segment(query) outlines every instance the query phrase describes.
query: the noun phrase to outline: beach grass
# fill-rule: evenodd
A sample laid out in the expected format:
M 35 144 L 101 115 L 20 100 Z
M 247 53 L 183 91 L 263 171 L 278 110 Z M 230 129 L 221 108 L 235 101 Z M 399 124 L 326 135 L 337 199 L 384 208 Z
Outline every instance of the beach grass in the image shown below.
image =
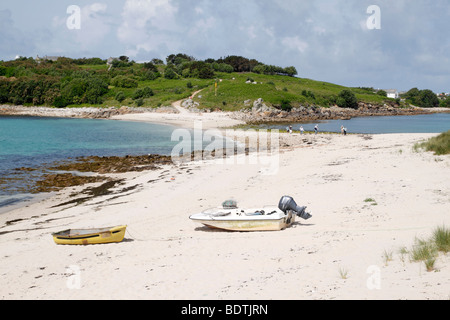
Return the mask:
M 432 138 L 425 142 L 419 143 L 414 146 L 414 150 L 418 152 L 418 149 L 425 149 L 426 151 L 430 151 L 435 153 L 435 155 L 443 155 L 450 154 L 450 131 L 446 131 L 448 132 L 443 133 L 436 137 Z
M 373 206 L 377 206 L 378 204 L 375 199 L 371 198 L 368 198 L 364 200 L 364 202 L 372 205 Z
M 390 251 L 384 250 L 383 257 L 384 262 L 386 266 L 387 266 L 389 262 L 393 261 L 393 253 Z
M 436 228 L 433 234 L 433 240 L 438 250 L 438 251 L 446 253 L 450 252 L 450 230 L 444 226 Z
M 413 262 L 424 262 L 425 265 L 428 272 L 435 270 L 435 263 L 440 253 L 448 253 L 450 250 L 450 229 L 448 229 L 444 226 L 435 228 L 432 236 L 428 239 L 424 239 L 416 238 L 415 243 L 412 248 L 409 252 L 410 256 L 410 260 Z
M 347 269 L 343 267 L 340 267 L 339 270 L 339 274 L 341 279 L 346 280 L 349 278 L 349 273 Z

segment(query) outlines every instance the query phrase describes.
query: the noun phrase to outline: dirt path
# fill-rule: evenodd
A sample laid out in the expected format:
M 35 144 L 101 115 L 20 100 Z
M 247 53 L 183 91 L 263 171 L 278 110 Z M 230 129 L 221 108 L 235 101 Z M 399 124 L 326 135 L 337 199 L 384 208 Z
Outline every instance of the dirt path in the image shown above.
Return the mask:
M 186 99 L 183 99 L 172 103 L 172 106 L 176 109 L 177 109 L 180 114 L 188 114 L 189 112 L 189 111 L 181 106 L 182 102 Z M 200 90 L 199 90 L 193 93 L 191 97 L 193 98 L 204 89 Z

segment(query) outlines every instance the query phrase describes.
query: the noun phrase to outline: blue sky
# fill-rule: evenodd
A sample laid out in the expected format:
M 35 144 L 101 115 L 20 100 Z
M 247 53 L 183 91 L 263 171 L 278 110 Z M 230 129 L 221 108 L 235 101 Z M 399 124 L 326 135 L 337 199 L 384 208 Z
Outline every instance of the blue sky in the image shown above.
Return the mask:
M 0 4 L 0 60 L 10 60 L 17 56 L 56 55 L 71 57 L 96 57 L 107 58 L 111 56 L 127 55 L 138 62 L 156 58 L 164 59 L 168 54 L 183 52 L 200 59 L 224 57 L 228 55 L 240 55 L 283 67 L 294 65 L 300 76 L 350 86 L 364 86 L 387 89 L 407 90 L 413 87 L 441 92 L 450 92 L 450 5 L 448 0 L 308 0 L 121 0 L 41 0 L 37 1 L 13 0 L 3 0 Z M 81 8 L 80 29 L 69 29 L 66 23 L 69 16 L 67 9 L 71 4 Z M 366 10 L 372 5 L 377 5 L 380 9 L 381 29 L 368 29 L 367 20 L 373 15 Z

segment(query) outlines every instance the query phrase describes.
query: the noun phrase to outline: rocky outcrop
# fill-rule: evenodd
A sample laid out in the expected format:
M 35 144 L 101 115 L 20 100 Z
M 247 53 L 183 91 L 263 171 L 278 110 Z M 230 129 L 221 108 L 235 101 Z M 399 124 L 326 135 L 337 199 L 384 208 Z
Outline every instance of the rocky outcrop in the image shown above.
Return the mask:
M 260 99 L 255 100 L 253 104 L 252 113 L 257 114 L 272 112 L 276 112 L 277 110 L 276 108 L 267 106 L 262 98 L 258 98 Z
M 199 103 L 194 101 L 194 100 L 190 98 L 182 102 L 181 106 L 186 109 L 190 112 L 197 113 L 201 112 L 200 111 L 198 107 L 199 107 Z
M 431 114 L 436 110 L 412 107 L 406 108 L 400 108 L 393 104 L 388 104 L 378 105 L 361 102 L 358 105 L 358 109 L 352 109 L 342 108 L 335 106 L 325 108 L 317 106 L 300 106 L 293 108 L 290 112 L 277 109 L 266 105 L 262 99 L 254 101 L 252 109 L 245 109 L 239 112 L 234 113 L 233 117 L 238 120 L 244 121 L 249 124 L 272 123 L 279 123 L 298 122 L 322 120 L 346 120 L 357 117 L 384 116 L 412 115 L 425 114 Z
M 114 107 L 106 108 L 96 108 L 92 107 L 78 108 L 64 108 L 34 107 L 20 106 L 0 105 L 0 115 L 34 116 L 39 117 L 53 117 L 76 118 L 106 119 L 119 115 L 141 113 L 157 112 L 172 113 L 177 113 L 177 110 L 172 107 L 162 107 L 157 109 L 151 108 L 139 108 L 124 106 L 118 108 Z

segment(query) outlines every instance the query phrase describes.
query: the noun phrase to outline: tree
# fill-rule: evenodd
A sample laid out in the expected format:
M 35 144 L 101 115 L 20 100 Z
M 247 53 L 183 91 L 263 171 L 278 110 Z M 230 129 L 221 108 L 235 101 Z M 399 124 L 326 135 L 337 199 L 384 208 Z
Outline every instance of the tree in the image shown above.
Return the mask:
M 167 79 L 176 79 L 178 76 L 176 72 L 174 71 L 172 67 L 168 66 L 167 68 L 166 66 L 166 69 L 164 73 L 164 77 Z
M 155 58 L 151 60 L 151 64 L 152 63 L 156 65 L 163 65 L 164 63 L 161 59 Z
M 428 90 L 421 90 L 419 94 L 416 99 L 417 102 L 419 107 L 426 108 L 430 108 L 439 107 L 440 102 L 436 94 L 432 91 L 427 89 Z
M 358 108 L 358 104 L 357 99 L 355 95 L 351 90 L 345 89 L 340 92 L 338 98 L 336 99 L 336 103 L 339 107 L 344 108 L 349 108 L 356 109 Z
M 253 68 L 259 64 L 260 64 L 257 60 L 253 59 L 248 59 L 241 56 L 229 56 L 224 59 L 220 59 L 216 62 L 221 63 L 225 63 L 231 65 L 234 69 L 235 72 L 249 72 L 253 71 Z
M 417 104 L 416 99 L 418 96 L 420 92 L 418 88 L 411 88 L 403 97 L 407 100 L 409 100 L 413 105 Z
M 450 108 L 450 97 L 445 98 L 447 99 L 441 101 L 440 106 L 446 108 Z
M 158 72 L 158 70 L 156 66 L 151 62 L 147 62 L 143 64 L 143 68 L 150 71 L 154 72 Z
M 166 58 L 167 64 L 171 64 L 178 65 L 186 61 L 195 61 L 195 58 L 187 55 L 188 54 L 184 54 L 180 53 L 178 54 L 172 54 L 170 55 Z
M 289 76 L 294 76 L 298 74 L 296 68 L 293 66 L 289 66 L 291 67 L 287 67 L 284 69 L 284 73 Z

